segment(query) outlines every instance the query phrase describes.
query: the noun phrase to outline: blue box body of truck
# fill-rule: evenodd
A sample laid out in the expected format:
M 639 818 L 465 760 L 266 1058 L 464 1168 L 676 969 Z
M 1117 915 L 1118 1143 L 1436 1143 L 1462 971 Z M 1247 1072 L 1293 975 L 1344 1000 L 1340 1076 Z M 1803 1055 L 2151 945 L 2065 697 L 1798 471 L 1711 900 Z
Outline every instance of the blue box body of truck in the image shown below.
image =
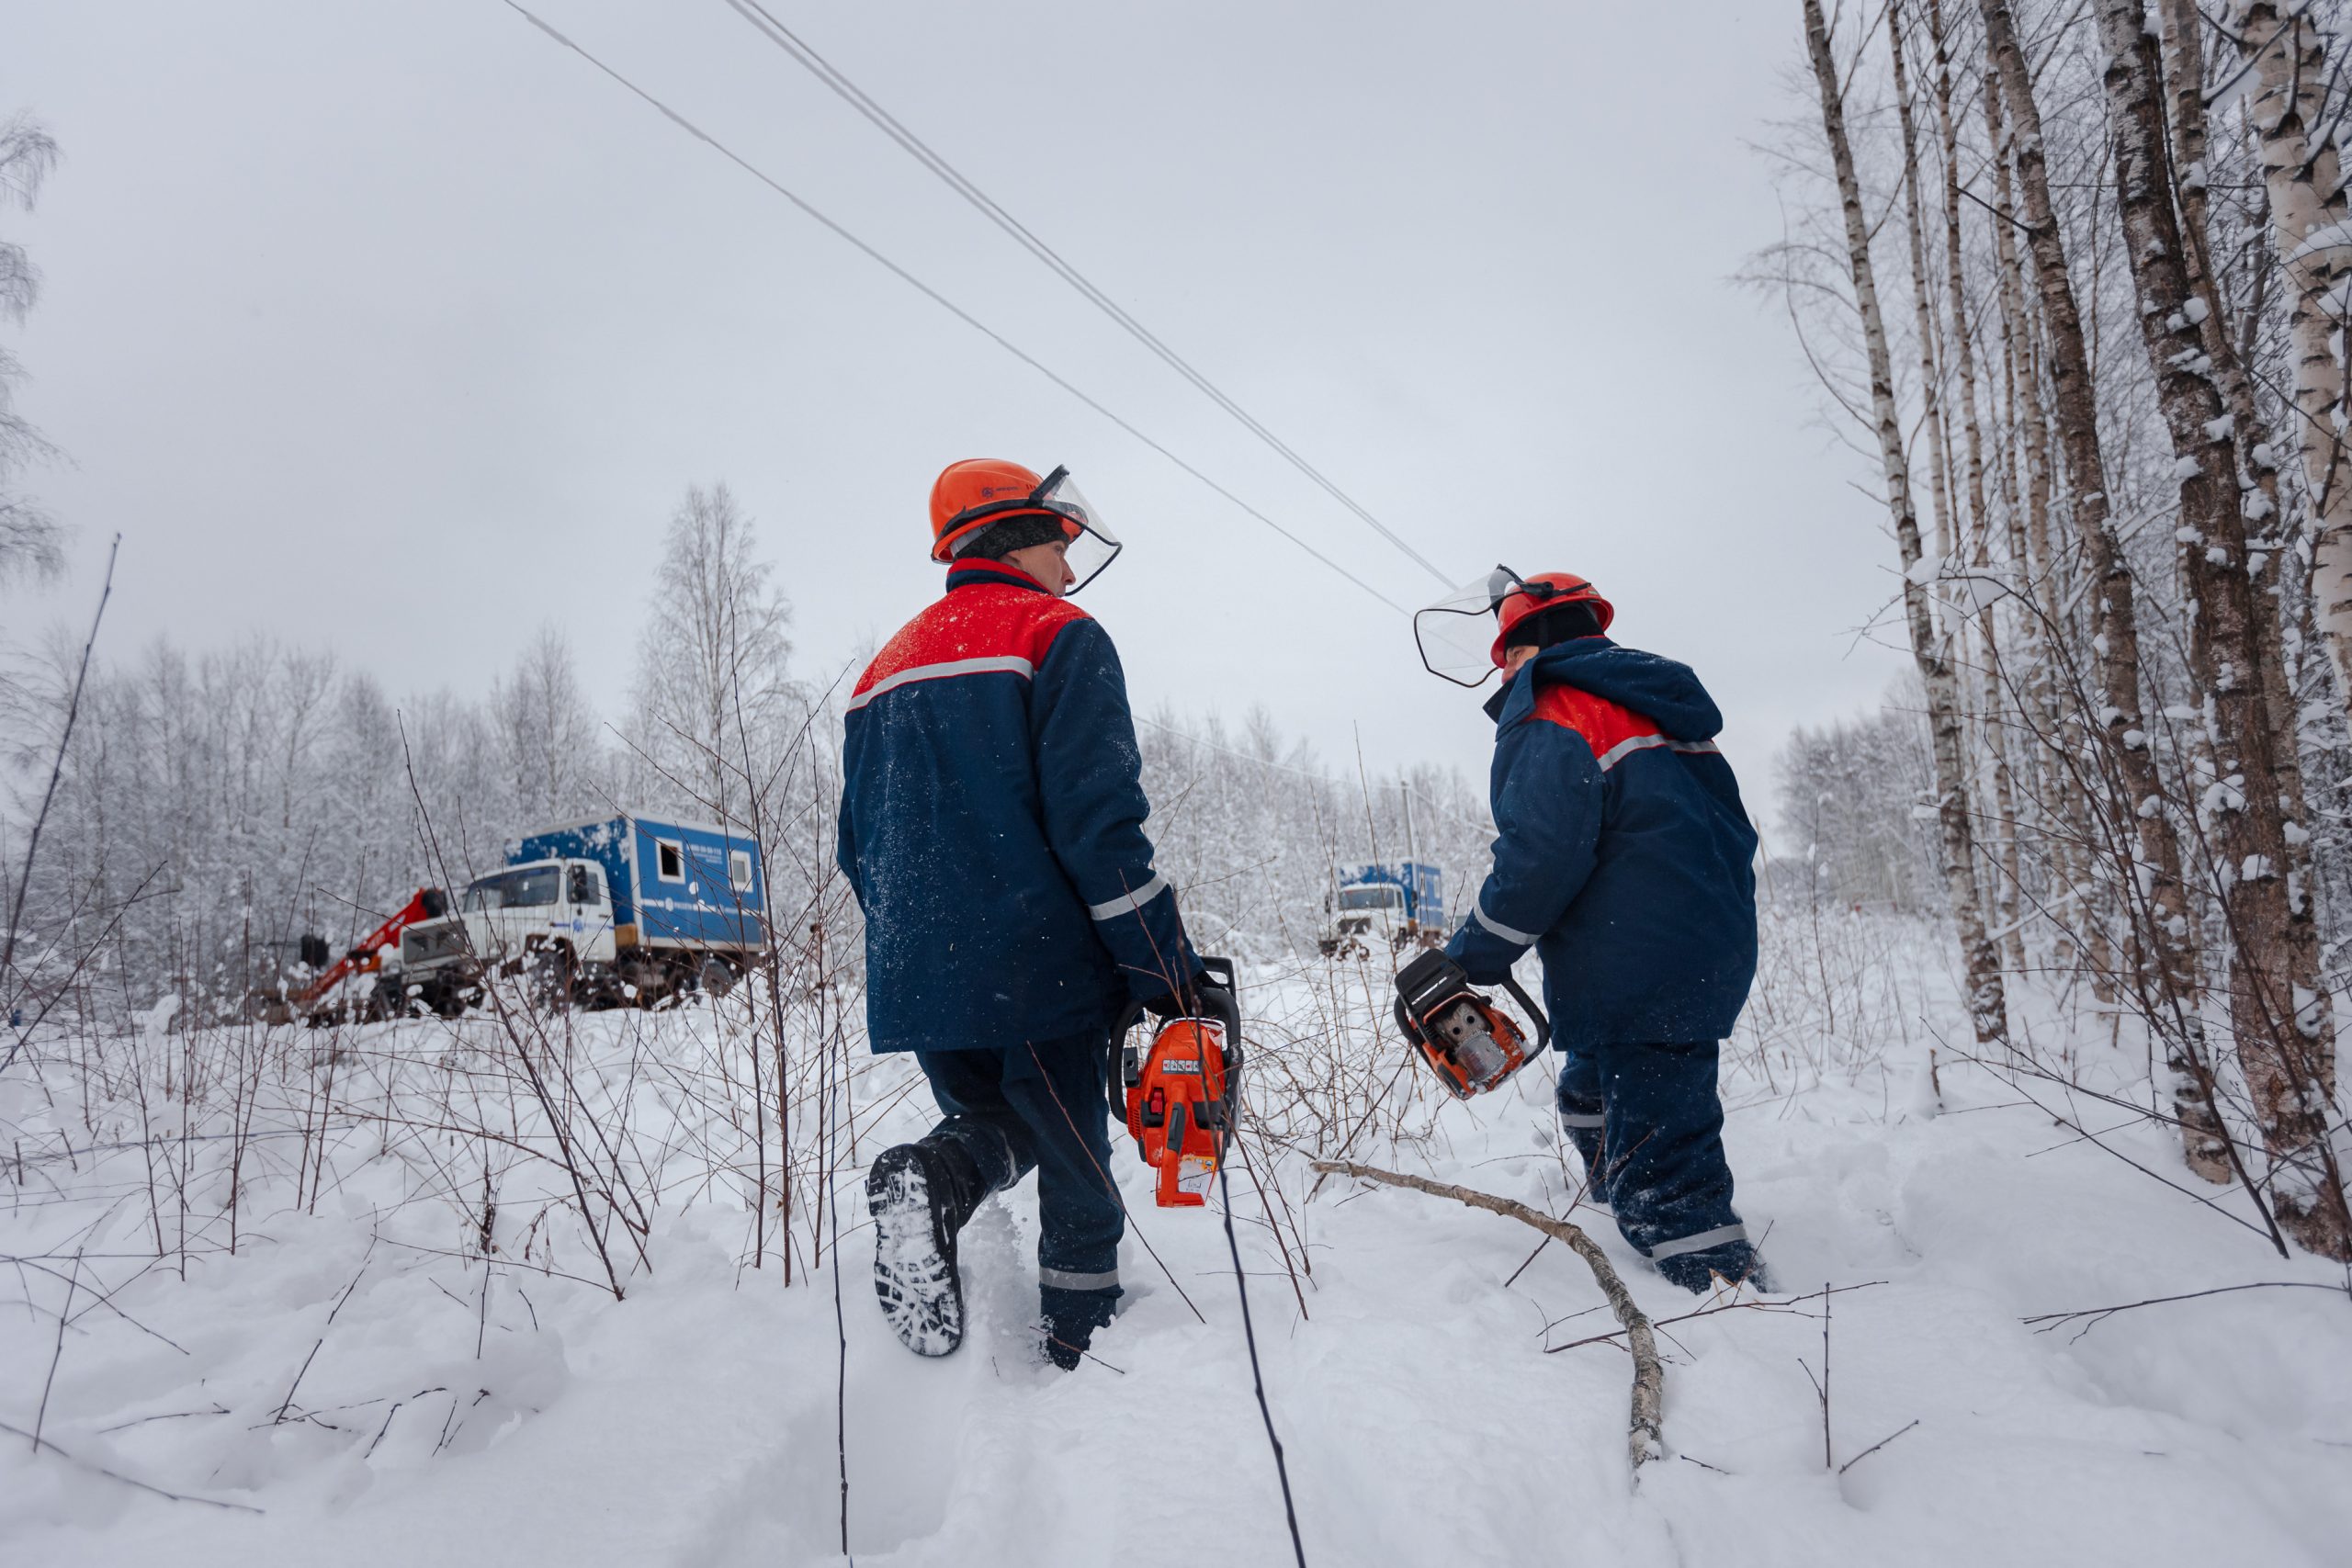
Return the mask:
M 742 953 L 761 948 L 765 941 L 765 869 L 753 839 L 718 828 L 627 812 L 611 818 L 542 829 L 507 845 L 509 865 L 548 860 L 591 860 L 603 868 L 610 895 L 616 944 L 621 948 L 718 950 Z

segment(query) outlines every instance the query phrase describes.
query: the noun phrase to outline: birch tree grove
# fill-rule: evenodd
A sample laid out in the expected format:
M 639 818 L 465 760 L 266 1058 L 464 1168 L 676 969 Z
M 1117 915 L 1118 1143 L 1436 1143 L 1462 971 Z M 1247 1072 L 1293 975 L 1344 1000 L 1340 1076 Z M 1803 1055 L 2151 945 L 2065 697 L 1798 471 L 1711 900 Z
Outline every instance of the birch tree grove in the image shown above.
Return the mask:
M 2203 696 L 2202 719 L 2218 761 L 2203 811 L 2231 939 L 2226 945 L 2232 1031 L 2265 1144 L 2292 1175 L 2274 1190 L 2274 1209 L 2281 1224 L 2301 1238 L 2323 1240 L 2328 1224 L 2306 1156 L 2322 1137 L 2325 1119 L 2315 1095 L 2306 1094 L 2288 970 L 2284 826 L 2257 671 L 2259 667 L 2234 437 L 2202 326 L 2211 316 L 2205 300 L 2192 293 L 2167 171 L 2156 45 L 2142 0 L 2102 0 L 2098 17 L 2124 243 L 2139 303 L 2137 314 L 2171 441 L 2178 486 L 2177 526 L 2192 679 Z
M 2352 942 L 2352 829 L 2346 691 L 2352 666 L 2352 461 L 2346 457 L 2343 337 L 2352 246 L 2335 139 L 2346 120 L 2341 4 L 2238 4 L 2225 22 L 2185 0 L 1980 0 L 1964 12 L 1925 0 L 1826 17 L 1821 0 L 1802 0 L 1809 115 L 1786 160 L 1793 231 L 1750 276 L 1781 294 L 1837 413 L 1865 428 L 1886 499 L 1905 639 L 1920 675 L 1942 898 L 1978 1039 L 2026 1060 L 2034 1020 L 2090 1009 L 2146 1043 L 2145 1111 L 2177 1130 L 2192 1172 L 2244 1190 L 2274 1243 L 2352 1260 L 2335 1057 Z M 1935 539 L 1923 542 L 1916 476 L 1925 475 Z
M 1920 581 L 1923 553 L 1884 324 L 1880 312 L 1866 220 L 1844 124 L 1842 89 L 1818 0 L 1804 0 L 1807 40 L 1820 90 L 1824 122 L 1837 175 L 1851 264 L 1854 292 L 1869 354 L 1871 401 L 1887 493 L 1905 570 L 1904 602 L 1912 650 L 1925 687 L 1934 743 L 1938 819 L 1942 853 L 1941 871 L 1965 957 L 1969 1012 L 1980 1044 L 2007 1038 L 2006 1005 L 1997 953 L 1986 931 L 1978 895 L 1971 809 L 1962 755 L 1957 682 L 1950 661 L 1939 645 L 1927 590 Z

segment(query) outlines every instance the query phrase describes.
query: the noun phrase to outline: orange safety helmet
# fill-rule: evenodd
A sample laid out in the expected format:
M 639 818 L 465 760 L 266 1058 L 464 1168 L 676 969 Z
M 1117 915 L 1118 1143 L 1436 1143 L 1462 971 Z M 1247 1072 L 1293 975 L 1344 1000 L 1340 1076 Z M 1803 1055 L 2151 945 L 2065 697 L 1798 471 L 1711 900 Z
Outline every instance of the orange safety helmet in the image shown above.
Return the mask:
M 1531 616 L 1569 604 L 1589 604 L 1600 632 L 1605 634 L 1613 620 L 1613 607 L 1588 580 L 1568 572 L 1549 572 L 1524 579 L 1512 578 L 1504 569 L 1497 569 L 1494 609 L 1498 621 L 1498 632 L 1491 649 L 1492 662 L 1498 669 L 1505 666 L 1507 643 L 1512 631 Z
M 930 513 L 933 539 L 930 558 L 942 564 L 955 558 L 960 544 L 991 524 L 1020 514 L 1058 516 L 1069 539 L 1076 540 L 1084 525 L 1069 515 L 1066 509 L 1046 503 L 1047 480 L 1025 467 L 1007 460 L 978 458 L 950 463 L 937 477 L 930 496 Z

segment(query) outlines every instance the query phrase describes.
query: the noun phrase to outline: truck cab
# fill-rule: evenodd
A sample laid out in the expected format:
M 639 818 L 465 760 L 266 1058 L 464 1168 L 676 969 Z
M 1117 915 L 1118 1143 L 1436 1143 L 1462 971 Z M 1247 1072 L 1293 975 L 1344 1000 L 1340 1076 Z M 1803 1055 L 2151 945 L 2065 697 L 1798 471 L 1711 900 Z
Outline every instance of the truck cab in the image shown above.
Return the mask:
M 1368 956 L 1374 944 L 1384 944 L 1393 953 L 1409 944 L 1434 945 L 1444 937 L 1441 874 L 1437 866 L 1418 863 L 1371 864 L 1352 869 L 1325 901 L 1329 921 L 1317 947 L 1325 956 Z
M 511 973 L 536 960 L 557 971 L 579 970 L 593 964 L 610 965 L 616 956 L 613 908 L 603 868 L 592 860 L 553 859 L 510 866 L 475 879 L 459 896 L 455 910 L 443 919 L 413 925 L 402 933 L 399 966 L 404 990 L 438 1012 L 453 1013 L 469 1000 L 482 974 L 495 967 Z

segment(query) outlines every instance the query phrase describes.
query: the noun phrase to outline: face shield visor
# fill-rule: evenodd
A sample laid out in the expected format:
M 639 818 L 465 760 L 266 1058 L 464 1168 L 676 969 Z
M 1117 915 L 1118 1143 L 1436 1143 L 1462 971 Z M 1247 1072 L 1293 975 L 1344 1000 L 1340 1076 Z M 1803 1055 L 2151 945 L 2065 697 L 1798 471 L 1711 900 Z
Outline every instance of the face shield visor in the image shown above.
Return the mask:
M 1069 593 L 1074 596 L 1110 566 L 1124 546 L 1100 522 L 1099 515 L 1070 479 L 1067 468 L 1057 467 L 1046 479 L 1033 497 L 1034 504 L 1062 518 L 1069 538 L 1065 558 L 1076 580 Z
M 1492 654 L 1501 604 L 1514 593 L 1526 593 L 1542 600 L 1560 592 L 1548 583 L 1526 583 L 1514 570 L 1499 565 L 1491 571 L 1458 588 L 1414 615 L 1414 633 L 1421 661 L 1430 672 L 1454 683 L 1475 689 L 1498 671 Z
M 1064 558 L 1076 581 L 1069 592 L 1075 596 L 1113 562 L 1123 546 L 1101 523 L 1095 511 L 1070 479 L 1067 467 L 1057 467 L 1027 496 L 998 501 L 960 513 L 950 523 L 955 528 L 975 524 L 993 525 L 1044 513 L 1060 520 L 1067 541 Z M 987 536 L 988 527 L 976 527 L 952 547 L 956 556 L 962 556 Z

